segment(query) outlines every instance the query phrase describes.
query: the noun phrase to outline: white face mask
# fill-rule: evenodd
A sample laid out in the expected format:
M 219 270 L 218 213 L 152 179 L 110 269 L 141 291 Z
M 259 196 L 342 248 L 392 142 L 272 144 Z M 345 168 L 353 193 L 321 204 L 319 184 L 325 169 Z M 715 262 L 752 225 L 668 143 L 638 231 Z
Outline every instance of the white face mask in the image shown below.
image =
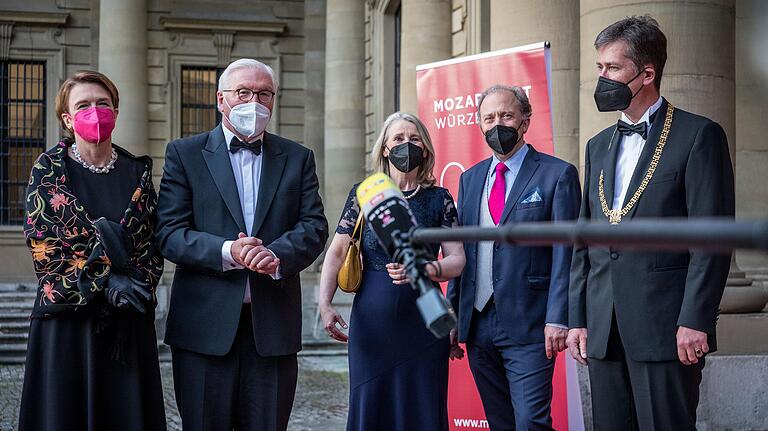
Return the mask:
M 230 123 L 235 129 L 239 133 L 247 138 L 251 138 L 260 134 L 265 130 L 270 119 L 271 113 L 267 107 L 256 102 L 244 103 L 231 108 L 225 97 L 224 102 L 231 109 L 228 118 Z

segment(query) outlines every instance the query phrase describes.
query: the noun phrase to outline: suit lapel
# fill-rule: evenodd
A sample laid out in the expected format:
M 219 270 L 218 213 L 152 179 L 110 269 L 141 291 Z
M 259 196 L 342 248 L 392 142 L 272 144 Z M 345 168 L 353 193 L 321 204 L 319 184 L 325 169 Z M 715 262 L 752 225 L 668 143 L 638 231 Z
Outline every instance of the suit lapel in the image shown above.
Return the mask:
M 649 134 L 631 179 L 622 207 L 629 201 L 639 187 L 642 181 L 645 176 L 651 161 L 660 137 L 666 115 L 668 104 L 664 99 L 656 114 Z M 630 210 L 626 216 L 628 218 L 632 218 L 637 208 L 637 203 Z
M 466 199 L 466 203 L 461 203 L 462 207 L 468 210 L 466 221 L 466 225 L 479 225 L 480 221 L 480 205 L 482 205 L 484 189 L 489 167 L 492 159 L 489 158 L 479 163 L 477 168 L 472 172 L 473 174 L 469 179 L 467 186 L 463 194 L 462 199 Z
M 605 196 L 608 208 L 612 208 L 614 195 L 616 166 L 618 158 L 619 148 L 622 135 L 617 130 L 615 125 L 614 130 L 608 145 L 608 150 L 605 154 L 603 163 L 604 185 Z
M 262 150 L 262 161 L 259 187 L 257 205 L 254 216 L 254 221 L 251 233 L 253 236 L 257 235 L 265 219 L 281 180 L 286 161 L 286 156 L 282 151 L 281 147 L 275 140 L 274 135 L 265 132 L 263 139 Z
M 503 224 L 509 216 L 512 209 L 518 201 L 523 192 L 526 188 L 539 166 L 539 153 L 531 146 L 527 144 L 528 146 L 528 152 L 525 157 L 508 196 L 505 203 L 505 207 L 498 224 Z
M 238 226 L 241 232 L 246 232 L 245 225 L 238 193 L 227 146 L 225 140 L 221 124 L 218 125 L 209 135 L 205 147 L 202 151 L 204 159 L 218 190 L 235 222 Z

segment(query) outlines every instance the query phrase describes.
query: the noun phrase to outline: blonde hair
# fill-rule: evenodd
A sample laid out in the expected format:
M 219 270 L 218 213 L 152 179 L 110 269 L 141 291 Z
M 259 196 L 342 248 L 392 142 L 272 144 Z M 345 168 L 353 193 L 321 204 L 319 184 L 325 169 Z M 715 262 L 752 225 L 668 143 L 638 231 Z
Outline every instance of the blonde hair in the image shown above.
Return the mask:
M 408 113 L 399 111 L 392 114 L 384 121 L 381 131 L 374 145 L 371 154 L 373 172 L 382 172 L 390 176 L 388 159 L 384 157 L 384 151 L 385 145 L 389 138 L 389 129 L 396 121 L 407 121 L 415 126 L 422 140 L 424 147 L 424 155 L 422 163 L 418 168 L 418 173 L 417 180 L 418 184 L 427 187 L 435 185 L 436 180 L 432 172 L 435 164 L 435 151 L 428 131 L 425 126 L 415 115 Z

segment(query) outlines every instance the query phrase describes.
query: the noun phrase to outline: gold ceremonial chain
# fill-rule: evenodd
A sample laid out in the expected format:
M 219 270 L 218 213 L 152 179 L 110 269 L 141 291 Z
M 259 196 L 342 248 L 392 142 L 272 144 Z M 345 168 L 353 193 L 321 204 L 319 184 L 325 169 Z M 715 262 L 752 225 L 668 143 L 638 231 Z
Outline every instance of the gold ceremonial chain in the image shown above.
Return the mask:
M 613 210 L 608 208 L 604 188 L 604 172 L 601 170 L 598 190 L 601 207 L 603 212 L 611 224 L 618 224 L 629 212 L 637 202 L 651 180 L 656 169 L 666 142 L 668 135 L 671 126 L 674 108 L 671 104 L 668 104 L 668 108 L 660 138 L 647 171 L 640 185 L 625 207 L 619 210 Z

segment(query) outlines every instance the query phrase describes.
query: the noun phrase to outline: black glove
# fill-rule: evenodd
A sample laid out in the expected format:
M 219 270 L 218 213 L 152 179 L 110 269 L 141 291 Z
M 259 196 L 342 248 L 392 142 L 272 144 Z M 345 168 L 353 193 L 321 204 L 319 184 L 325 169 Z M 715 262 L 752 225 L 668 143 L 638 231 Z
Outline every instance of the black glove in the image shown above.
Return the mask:
M 130 257 L 133 251 L 131 237 L 123 226 L 117 223 L 112 222 L 102 217 L 94 222 L 96 228 L 99 232 L 104 250 L 111 263 L 112 268 L 120 272 L 128 272 Z
M 142 313 L 146 313 L 147 309 L 145 305 L 150 303 L 152 299 L 151 288 L 151 284 L 142 280 L 137 279 L 121 273 L 113 271 L 107 280 L 105 291 L 107 302 L 111 305 L 119 309 L 125 309 L 130 306 Z

